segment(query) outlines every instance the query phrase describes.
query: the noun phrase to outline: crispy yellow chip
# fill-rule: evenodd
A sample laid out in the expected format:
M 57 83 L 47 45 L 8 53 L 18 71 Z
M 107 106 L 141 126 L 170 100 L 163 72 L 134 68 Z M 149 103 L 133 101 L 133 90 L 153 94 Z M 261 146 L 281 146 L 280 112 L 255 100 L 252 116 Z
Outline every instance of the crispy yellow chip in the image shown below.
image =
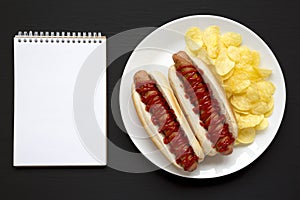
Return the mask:
M 231 98 L 233 94 L 231 93 L 233 92 L 226 92 L 226 95 L 227 99 Z
M 252 61 L 251 65 L 254 67 L 258 67 L 260 63 L 260 56 L 258 52 L 256 51 L 252 51 Z
M 233 93 L 238 94 L 243 92 L 250 86 L 251 82 L 250 80 L 236 80 L 234 85 L 233 86 Z
M 219 38 L 219 45 L 218 43 L 219 49 L 219 55 L 220 53 L 220 52 L 224 51 L 225 53 L 227 51 L 227 47 Z
M 253 104 L 252 103 L 251 113 L 254 114 L 258 115 L 263 114 L 264 114 L 270 110 L 269 106 L 267 105 L 269 104 L 263 101 L 258 101 L 260 102 L 257 102 Z
M 239 120 L 240 114 L 235 112 L 234 110 L 234 114 L 237 121 Z
M 231 77 L 224 81 L 224 85 L 226 85 L 231 88 L 232 93 L 237 94 L 244 92 L 244 91 L 250 86 L 251 82 L 247 77 L 246 74 L 242 73 L 235 69 Z
M 235 140 L 234 145 L 235 146 L 239 145 L 241 143 L 237 140 Z
M 230 46 L 234 46 L 239 47 L 242 42 L 242 38 L 240 34 L 232 32 L 228 32 L 224 34 L 223 34 L 221 38 L 222 42 L 228 47 Z
M 252 81 L 257 81 L 261 80 L 261 76 L 258 73 L 254 68 L 252 65 L 247 64 L 243 65 L 240 63 L 238 63 L 236 68 L 237 68 L 236 73 L 240 75 L 237 75 L 243 78 L 241 79 L 248 79 Z
M 247 65 L 251 65 L 253 61 L 253 55 L 251 51 L 248 47 L 243 46 L 239 48 L 240 52 L 240 65 L 242 66 Z
M 226 85 L 223 85 L 223 87 L 225 91 L 227 98 L 228 99 L 232 96 L 232 92 L 230 87 Z
M 251 127 L 252 128 L 247 128 L 239 130 L 238 136 L 237 139 L 240 143 L 247 144 L 249 144 L 253 142 L 255 138 L 256 135 L 255 130 L 255 129 Z
M 226 53 L 226 52 L 223 51 L 223 52 L 219 54 L 218 58 L 216 60 L 215 65 L 216 71 L 218 75 L 223 76 L 229 73 L 234 67 L 235 63 L 229 59 Z
M 196 53 L 196 51 L 200 49 L 202 44 L 204 43 L 200 43 L 187 37 L 185 37 L 185 39 L 187 46 L 191 52 Z
M 231 104 L 237 109 L 241 111 L 247 111 L 251 109 L 251 105 L 248 99 L 249 98 L 247 98 L 243 95 L 233 95 L 230 100 Z
M 203 42 L 202 38 L 203 36 L 203 32 L 197 27 L 192 27 L 186 32 L 185 36 L 185 40 L 187 45 L 190 50 L 190 51 L 194 52 L 198 50 L 203 46 Z
M 203 41 L 207 48 L 207 52 L 209 56 L 209 57 L 213 58 L 217 58 L 219 51 L 219 44 L 220 30 L 218 26 L 210 26 L 204 30 L 203 37 Z
M 237 123 L 238 123 L 238 127 L 241 129 L 253 127 L 257 126 L 264 118 L 264 115 L 255 115 L 250 114 L 246 115 L 240 115 L 239 119 Z
M 261 100 L 268 102 L 272 98 L 272 94 L 273 95 L 275 91 L 275 87 L 271 82 L 267 81 L 260 81 L 256 83 L 257 87 L 258 93 L 260 96 Z
M 228 79 L 232 76 L 234 72 L 234 67 L 231 71 L 223 76 L 221 76 L 223 82 L 224 81 Z
M 223 89 L 224 87 L 225 92 L 228 92 L 232 93 L 232 91 L 229 85 L 227 85 L 223 84 Z
M 253 68 L 255 69 L 258 74 L 259 74 L 261 78 L 266 78 L 270 76 L 272 72 L 272 70 L 258 67 Z
M 246 115 L 250 114 L 249 111 L 245 111 L 239 110 L 235 108 L 234 107 L 234 111 L 239 114 L 242 115 Z
M 203 32 L 199 29 L 201 28 L 196 27 L 192 27 L 188 29 L 185 35 L 187 37 L 194 40 L 201 41 L 202 41 Z
M 242 69 L 237 67 L 237 64 L 234 69 L 234 75 L 233 73 L 232 78 L 241 80 L 244 79 L 248 79 L 248 78 L 247 74 L 243 71 L 242 70 Z
M 272 110 L 273 110 L 274 106 L 274 100 L 273 96 L 272 96 L 268 103 L 268 108 L 269 108 L 268 112 Z
M 256 51 L 251 51 L 248 47 L 242 46 L 243 47 L 239 47 L 240 55 L 240 61 L 239 65 L 243 66 L 247 65 L 251 65 L 253 67 L 258 67 L 260 63 L 260 56 L 258 52 Z
M 233 46 L 229 46 L 227 50 L 227 54 L 230 59 L 235 62 L 239 62 L 240 60 L 240 52 L 238 47 Z
M 247 89 L 246 93 L 246 97 L 248 98 L 251 103 L 256 102 L 260 100 L 260 97 L 257 91 L 257 88 L 255 83 L 251 83 L 251 84 Z
M 263 130 L 267 128 L 269 124 L 268 119 L 266 118 L 264 118 L 261 123 L 256 126 L 255 129 L 258 130 Z
M 266 113 L 264 115 L 266 118 L 271 116 L 273 112 L 274 108 L 274 102 L 273 100 L 273 105 L 270 110 Z

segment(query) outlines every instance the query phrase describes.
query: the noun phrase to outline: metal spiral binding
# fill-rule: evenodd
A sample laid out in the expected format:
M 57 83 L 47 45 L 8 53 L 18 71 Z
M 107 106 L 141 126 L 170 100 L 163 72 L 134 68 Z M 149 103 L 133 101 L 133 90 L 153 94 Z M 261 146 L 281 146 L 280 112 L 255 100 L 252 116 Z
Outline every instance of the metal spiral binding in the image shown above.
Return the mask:
M 35 32 L 29 31 L 19 31 L 15 38 L 18 38 L 17 41 L 27 43 L 25 42 L 34 43 L 39 43 L 37 42 L 44 43 L 42 42 L 49 43 L 102 43 L 102 39 L 104 38 L 101 34 L 101 32 L 47 32 L 49 31 L 44 32 L 40 32 L 34 31 Z

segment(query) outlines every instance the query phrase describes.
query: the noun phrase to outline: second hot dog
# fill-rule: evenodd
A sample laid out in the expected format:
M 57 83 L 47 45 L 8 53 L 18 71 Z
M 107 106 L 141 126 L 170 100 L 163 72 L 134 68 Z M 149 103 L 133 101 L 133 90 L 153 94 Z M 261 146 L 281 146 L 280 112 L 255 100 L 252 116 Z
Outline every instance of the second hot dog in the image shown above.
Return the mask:
M 211 80 L 213 77 L 203 72 L 191 59 L 185 52 L 181 51 L 173 55 L 173 58 L 175 65 L 169 69 L 169 80 L 172 88 L 185 114 L 188 121 L 200 143 L 206 155 L 214 155 L 218 152 L 224 155 L 232 154 L 233 146 L 237 133 L 237 125 L 233 114 L 225 96 L 222 90 L 218 89 L 218 85 L 214 84 Z

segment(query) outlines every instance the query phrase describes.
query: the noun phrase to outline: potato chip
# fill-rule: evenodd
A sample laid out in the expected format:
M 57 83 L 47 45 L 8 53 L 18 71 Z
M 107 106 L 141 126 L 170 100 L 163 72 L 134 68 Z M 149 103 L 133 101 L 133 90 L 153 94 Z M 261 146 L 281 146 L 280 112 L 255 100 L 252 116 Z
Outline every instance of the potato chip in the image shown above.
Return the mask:
M 240 61 L 240 53 L 239 48 L 238 48 L 234 46 L 229 46 L 227 50 L 227 55 L 232 61 L 236 62 L 236 63 Z
M 231 87 L 229 85 L 223 84 L 223 89 L 224 87 L 225 92 L 231 92 L 232 93 Z
M 241 73 L 237 70 L 235 70 L 230 78 L 224 81 L 224 84 L 229 86 L 231 89 L 232 93 L 237 94 L 244 92 L 244 91 L 250 86 L 251 82 L 247 77 L 246 74 L 242 73 Z
M 227 92 L 232 92 L 231 87 L 228 85 L 224 84 L 222 85 L 226 93 Z
M 246 93 L 246 97 L 248 98 L 251 103 L 256 102 L 260 100 L 260 97 L 257 91 L 257 88 L 255 83 L 251 83 L 251 84 L 247 89 Z
M 241 143 L 237 140 L 235 140 L 234 145 L 235 146 L 239 145 Z
M 256 135 L 255 130 L 255 129 L 251 127 L 252 128 L 247 128 L 239 130 L 238 136 L 237 138 L 238 142 L 245 144 L 249 144 L 253 142 L 255 138 Z
M 271 98 L 275 91 L 275 87 L 271 82 L 267 81 L 260 81 L 256 83 L 257 87 L 258 94 L 260 95 L 261 100 L 265 101 L 266 102 L 270 101 Z
M 219 49 L 219 55 L 222 51 L 226 52 L 227 50 L 227 48 L 225 44 L 219 39 L 219 45 L 218 43 Z
M 267 128 L 269 124 L 268 119 L 266 118 L 264 118 L 261 123 L 256 126 L 255 129 L 258 130 L 263 130 Z
M 246 65 L 242 67 L 241 70 L 242 72 L 247 74 L 249 80 L 250 79 L 252 81 L 258 81 L 262 79 L 260 75 L 257 72 L 252 65 Z
M 241 129 L 247 128 L 254 127 L 261 123 L 261 121 L 264 119 L 264 115 L 254 115 L 251 114 L 247 115 L 240 115 L 238 122 L 238 127 Z
M 274 100 L 273 95 L 270 99 L 270 101 L 268 103 L 268 108 L 269 108 L 268 112 L 272 110 L 273 110 L 274 106 Z
M 259 114 L 264 114 L 270 110 L 270 108 L 269 108 L 267 103 L 262 101 L 258 101 L 260 102 L 257 102 L 252 105 L 251 112 L 252 114 L 261 115 Z
M 249 111 L 244 111 L 236 109 L 234 109 L 235 112 L 241 115 L 246 115 L 250 114 Z
M 220 74 L 218 75 L 223 76 L 229 73 L 234 67 L 235 63 L 229 59 L 226 53 L 226 52 L 222 51 L 224 52 L 220 53 L 220 54 L 216 60 L 215 65 L 216 70 L 217 74 Z
M 253 55 L 251 51 L 248 47 L 243 46 L 239 48 L 240 52 L 240 62 L 239 62 L 241 66 L 247 65 L 251 65 L 253 61 Z
M 203 32 L 199 29 L 201 28 L 198 27 L 191 27 L 186 31 L 186 35 L 190 36 L 192 38 L 198 38 L 200 34 L 201 37 Z M 202 40 L 202 37 L 201 38 Z
M 199 50 L 201 47 L 201 46 L 203 43 L 196 42 L 196 41 L 189 38 L 185 37 L 185 40 L 188 47 L 191 52 L 196 53 L 198 49 Z
M 237 109 L 243 111 L 247 111 L 251 109 L 251 105 L 248 99 L 249 98 L 247 98 L 243 95 L 233 95 L 230 99 L 231 104 Z
M 203 39 L 202 41 L 203 33 L 198 27 L 192 27 L 186 32 L 185 36 L 185 40 L 187 44 L 187 45 L 191 51 L 196 51 L 200 49 L 203 45 Z
M 252 51 L 252 61 L 251 65 L 254 67 L 258 67 L 260 63 L 260 56 L 258 52 L 256 51 Z
M 192 38 L 186 37 L 185 36 L 185 40 L 188 47 L 190 51 L 194 53 L 194 54 L 199 50 L 201 49 L 203 44 L 202 39 L 201 41 L 190 39 Z
M 257 71 L 256 72 L 260 75 L 261 78 L 266 78 L 270 76 L 272 72 L 272 70 L 258 67 L 256 67 L 253 69 Z
M 218 45 L 213 46 L 215 45 L 211 45 L 207 47 L 207 52 L 210 58 L 215 59 L 217 58 L 219 52 L 219 48 Z
M 240 115 L 238 112 L 237 114 L 234 110 L 234 114 L 237 121 L 239 121 Z
M 226 85 L 223 85 L 223 87 L 225 91 L 227 98 L 228 99 L 232 96 L 232 92 L 230 87 Z
M 262 80 L 262 79 L 259 73 L 255 70 L 253 66 L 249 64 L 244 64 L 238 63 L 235 68 L 236 70 L 235 76 L 239 77 L 239 79 L 248 79 L 252 81 L 258 81 Z
M 234 46 L 236 47 L 240 46 L 241 42 L 242 42 L 242 38 L 240 34 L 232 32 L 228 32 L 224 34 L 221 37 L 222 42 L 228 47 L 230 46 Z
M 219 51 L 219 42 L 220 30 L 218 26 L 210 26 L 204 30 L 203 37 L 203 41 L 207 48 L 207 52 L 209 56 L 209 57 L 213 58 L 217 58 Z
M 243 71 L 243 68 L 239 67 L 238 64 L 236 64 L 234 70 L 235 68 L 235 71 L 233 75 L 235 78 L 240 79 L 248 79 L 248 78 L 247 74 Z
M 236 83 L 233 86 L 233 93 L 238 94 L 243 92 L 250 86 L 251 82 L 250 80 L 238 80 L 234 81 Z
M 272 107 L 271 107 L 270 111 L 269 111 L 263 115 L 266 117 L 266 118 L 271 116 L 273 112 L 274 108 L 274 102 Z
M 226 95 L 227 99 L 231 98 L 233 94 L 231 93 L 233 92 L 226 92 Z
M 233 74 L 234 72 L 234 67 L 231 71 L 223 76 L 221 76 L 222 81 L 229 79 Z

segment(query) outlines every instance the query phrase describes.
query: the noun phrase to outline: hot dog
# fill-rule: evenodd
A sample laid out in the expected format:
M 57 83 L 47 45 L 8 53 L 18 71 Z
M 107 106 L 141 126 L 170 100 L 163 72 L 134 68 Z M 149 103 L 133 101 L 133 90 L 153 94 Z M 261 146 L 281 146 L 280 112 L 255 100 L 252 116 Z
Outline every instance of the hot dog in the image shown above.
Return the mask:
M 213 80 L 214 78 L 212 74 L 204 73 L 183 50 L 172 56 L 175 64 L 170 67 L 168 76 L 170 84 L 179 103 L 187 119 L 202 147 L 205 154 L 212 156 L 218 153 L 225 155 L 231 154 L 233 150 L 233 145 L 238 132 L 236 120 L 222 88 Z
M 142 70 L 135 73 L 134 78 L 134 82 L 132 85 L 132 97 L 135 108 L 139 118 L 146 131 L 155 145 L 157 146 L 169 161 L 177 167 L 185 170 L 186 171 L 192 171 L 196 169 L 199 162 L 203 161 L 204 155 L 202 149 L 187 122 L 165 77 L 160 72 L 153 72 L 149 73 Z

